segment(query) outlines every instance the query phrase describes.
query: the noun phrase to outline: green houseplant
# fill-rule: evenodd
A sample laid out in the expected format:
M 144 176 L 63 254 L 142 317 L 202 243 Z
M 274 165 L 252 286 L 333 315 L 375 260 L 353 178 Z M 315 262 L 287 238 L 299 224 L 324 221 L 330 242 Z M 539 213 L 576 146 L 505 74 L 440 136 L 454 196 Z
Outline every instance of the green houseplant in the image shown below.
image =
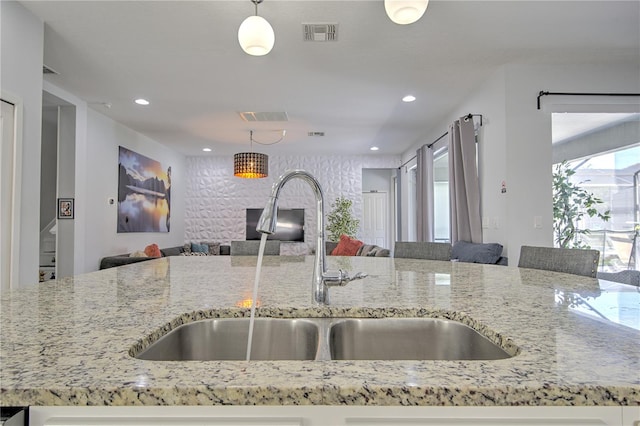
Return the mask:
M 351 208 L 352 208 L 352 201 L 342 196 L 340 196 L 331 204 L 332 210 L 327 216 L 327 222 L 328 224 L 326 228 L 328 241 L 338 242 L 342 233 L 354 238 L 358 229 L 360 221 L 353 216 Z
M 565 161 L 554 166 L 553 175 L 553 195 L 554 239 L 557 246 L 563 248 L 590 248 L 580 237 L 589 233 L 589 229 L 578 229 L 578 221 L 586 215 L 590 217 L 596 216 L 604 221 L 608 221 L 610 217 L 610 210 L 600 213 L 597 208 L 603 201 L 580 186 L 584 182 L 576 183 L 571 182 L 571 177 L 576 173 Z

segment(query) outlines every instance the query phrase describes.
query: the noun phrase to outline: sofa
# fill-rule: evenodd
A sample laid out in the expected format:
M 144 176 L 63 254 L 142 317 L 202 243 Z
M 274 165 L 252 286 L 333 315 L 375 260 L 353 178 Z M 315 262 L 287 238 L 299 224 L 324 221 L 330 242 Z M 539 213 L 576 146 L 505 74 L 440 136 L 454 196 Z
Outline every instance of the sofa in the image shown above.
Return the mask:
M 216 250 L 209 251 L 209 247 L 214 245 L 218 248 L 215 254 L 224 255 L 230 255 L 230 249 L 228 245 L 221 245 L 218 243 L 213 244 L 209 243 L 196 243 L 201 247 L 192 246 L 192 243 L 186 243 L 185 245 L 160 249 L 161 257 L 194 255 L 200 253 L 200 255 L 212 255 Z M 129 253 L 103 257 L 100 262 L 99 269 L 101 270 L 155 259 L 158 257 L 140 256 L 134 255 L 142 253 L 134 252 L 132 257 L 132 253 Z M 207 253 L 192 250 L 192 248 L 203 248 L 203 244 L 207 244 Z
M 357 256 L 380 257 L 390 257 L 390 252 L 389 250 L 376 245 L 361 244 L 353 256 Z M 339 243 L 327 241 L 325 244 L 326 251 L 326 255 L 332 255 L 332 253 Z

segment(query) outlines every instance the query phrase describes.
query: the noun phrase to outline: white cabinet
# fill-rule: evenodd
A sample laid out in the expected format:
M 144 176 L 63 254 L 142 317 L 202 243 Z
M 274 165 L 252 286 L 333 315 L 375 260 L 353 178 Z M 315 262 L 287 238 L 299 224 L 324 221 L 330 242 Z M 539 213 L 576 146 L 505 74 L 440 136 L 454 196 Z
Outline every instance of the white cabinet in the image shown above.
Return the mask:
M 30 407 L 30 426 L 83 426 L 106 425 L 139 426 L 333 426 L 420 426 L 470 426 L 474 425 L 499 426 L 594 426 L 598 425 L 615 426 L 639 426 L 635 422 L 640 419 L 640 407 L 605 407 L 377 407 L 349 406 L 179 406 L 175 407 Z
M 623 419 L 623 423 L 622 421 L 623 426 L 640 426 L 640 405 L 635 407 L 623 407 L 623 414 L 622 412 Z

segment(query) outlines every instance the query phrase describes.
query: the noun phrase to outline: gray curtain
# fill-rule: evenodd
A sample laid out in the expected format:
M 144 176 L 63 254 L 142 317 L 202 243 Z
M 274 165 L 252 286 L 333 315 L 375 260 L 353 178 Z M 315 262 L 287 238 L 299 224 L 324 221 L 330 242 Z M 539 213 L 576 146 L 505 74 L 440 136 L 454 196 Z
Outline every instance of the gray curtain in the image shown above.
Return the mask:
M 433 161 L 433 149 L 425 145 L 418 149 L 416 154 L 417 162 L 416 186 L 417 206 L 417 242 L 434 242 L 434 184 Z
M 396 240 L 400 241 L 404 240 L 402 238 L 402 183 L 403 167 L 399 167 L 396 174 L 396 190 L 397 210 L 396 225 L 397 229 L 396 236 Z
M 449 175 L 450 197 L 450 218 L 451 242 L 464 241 L 476 243 L 482 243 L 482 234 L 480 204 L 480 196 L 475 137 L 475 130 L 473 120 L 467 120 L 461 118 L 453 123 L 449 128 Z

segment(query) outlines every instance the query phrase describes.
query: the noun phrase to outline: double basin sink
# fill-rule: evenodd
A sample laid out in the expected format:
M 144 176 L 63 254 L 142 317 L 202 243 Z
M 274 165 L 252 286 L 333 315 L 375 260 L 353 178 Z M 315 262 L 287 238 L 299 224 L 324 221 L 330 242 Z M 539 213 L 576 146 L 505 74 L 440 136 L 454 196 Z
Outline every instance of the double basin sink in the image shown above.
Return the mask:
M 492 360 L 509 358 L 513 356 L 472 328 L 459 322 L 436 318 L 255 318 L 250 360 Z M 250 322 L 249 318 L 215 318 L 184 324 L 166 334 L 137 355 L 138 359 L 158 361 L 219 360 L 245 360 Z

